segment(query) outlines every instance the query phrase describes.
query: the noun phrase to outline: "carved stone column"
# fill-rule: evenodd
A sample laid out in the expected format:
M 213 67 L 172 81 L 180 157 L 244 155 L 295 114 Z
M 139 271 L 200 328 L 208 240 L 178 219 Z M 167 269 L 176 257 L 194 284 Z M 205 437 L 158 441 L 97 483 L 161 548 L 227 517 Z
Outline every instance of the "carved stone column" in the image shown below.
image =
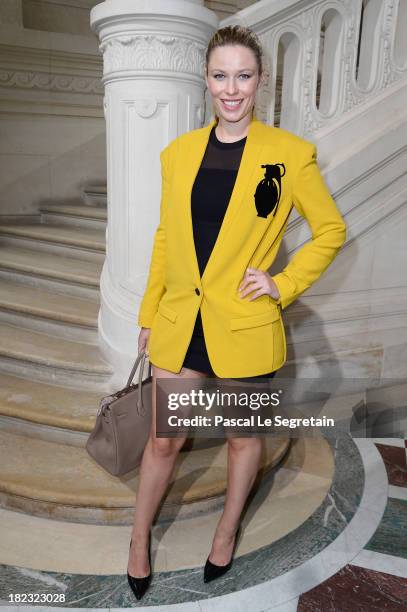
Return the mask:
M 174 0 L 107 0 L 91 10 L 91 27 L 98 34 L 104 61 L 105 111 L 107 134 L 107 163 L 108 223 L 106 235 L 106 257 L 101 278 L 101 307 L 99 313 L 99 336 L 101 348 L 122 380 L 129 372 L 129 366 L 137 354 L 137 340 L 139 329 L 137 323 L 138 308 L 145 289 L 152 248 L 153 235 L 158 224 L 161 192 L 161 177 L 159 153 L 169 142 L 180 134 L 203 126 L 204 117 L 204 54 L 208 40 L 219 24 L 216 15 L 196 1 Z

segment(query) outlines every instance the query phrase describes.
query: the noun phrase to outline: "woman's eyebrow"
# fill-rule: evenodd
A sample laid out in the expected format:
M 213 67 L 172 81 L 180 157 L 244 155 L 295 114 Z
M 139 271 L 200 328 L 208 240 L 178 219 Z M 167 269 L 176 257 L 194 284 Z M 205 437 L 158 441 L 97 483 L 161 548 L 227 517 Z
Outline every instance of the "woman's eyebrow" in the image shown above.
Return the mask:
M 241 68 L 243 69 L 236 70 L 236 72 L 251 71 L 255 70 L 252 68 Z M 227 72 L 226 70 L 219 68 L 215 68 L 211 69 L 211 72 L 219 71 L 220 72 Z

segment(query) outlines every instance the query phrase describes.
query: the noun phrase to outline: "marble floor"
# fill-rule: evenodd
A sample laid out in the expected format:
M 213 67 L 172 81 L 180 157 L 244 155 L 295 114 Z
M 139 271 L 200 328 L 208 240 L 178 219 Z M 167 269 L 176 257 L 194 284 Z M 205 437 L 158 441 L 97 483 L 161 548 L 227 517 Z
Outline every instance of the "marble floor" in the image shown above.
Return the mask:
M 202 570 L 218 515 L 192 518 L 154 526 L 152 559 L 154 574 L 150 589 L 140 602 L 136 601 L 127 584 L 126 571 L 130 526 L 85 525 L 45 519 L 0 509 L 0 605 L 5 609 L 31 608 L 48 610 L 53 608 L 111 610 L 134 607 L 151 611 L 264 611 L 297 612 L 407 610 L 407 493 L 406 440 L 399 438 L 361 439 L 344 435 L 338 438 L 311 438 L 293 441 L 292 450 L 255 493 L 243 520 L 243 530 L 232 569 L 224 577 L 208 584 L 203 583 Z M 18 594 L 37 594 L 35 604 L 19 600 Z

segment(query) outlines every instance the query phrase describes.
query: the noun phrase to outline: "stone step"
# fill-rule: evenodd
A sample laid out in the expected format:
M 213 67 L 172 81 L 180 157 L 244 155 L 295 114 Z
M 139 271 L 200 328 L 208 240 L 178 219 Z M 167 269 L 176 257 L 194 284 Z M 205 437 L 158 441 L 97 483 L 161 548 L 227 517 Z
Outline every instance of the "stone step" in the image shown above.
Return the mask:
M 105 229 L 84 228 L 60 224 L 22 223 L 20 224 L 0 224 L 0 236 L 2 244 L 8 244 L 12 243 L 22 247 L 40 245 L 49 252 L 58 252 L 59 249 L 62 254 L 68 254 L 67 248 L 76 250 L 85 256 L 89 253 L 95 253 L 102 256 L 105 252 Z
M 105 207 L 99 207 L 91 205 L 61 205 L 44 205 L 40 207 L 41 217 L 42 224 L 56 224 L 70 226 L 74 226 L 80 228 L 88 228 L 97 229 L 105 231 L 107 219 L 107 211 Z
M 105 182 L 104 184 L 100 184 L 94 185 L 90 184 L 84 189 L 84 193 L 92 192 L 93 193 L 103 194 L 106 195 L 107 191 L 107 185 Z
M 139 468 L 119 478 L 110 475 L 92 459 L 84 448 L 79 448 L 0 431 L 0 460 L 2 467 L 0 478 L 0 503 L 2 507 L 48 518 L 68 520 L 76 522 L 110 524 L 133 524 L 135 496 Z M 158 521 L 180 519 L 213 511 L 223 504 L 226 487 L 227 467 L 227 448 L 223 440 L 213 440 L 209 447 L 179 453 L 168 494 L 160 510 Z M 266 437 L 260 466 L 264 474 L 280 461 L 289 448 L 289 439 Z
M 59 294 L 51 290 L 47 291 L 30 286 L 24 284 L 3 279 L 0 282 L 0 310 L 10 311 L 24 314 L 30 316 L 58 321 L 64 323 L 95 328 L 97 327 L 97 318 L 100 304 L 97 301 Z
M 0 418 L 2 431 L 19 434 L 34 438 L 38 438 L 51 442 L 57 442 L 73 446 L 84 447 L 87 439 L 94 426 L 100 399 L 107 393 L 77 389 L 73 389 L 18 377 L 11 374 L 0 373 Z
M 88 388 L 99 389 L 101 385 L 105 386 L 111 377 L 113 370 L 109 363 L 103 358 L 98 346 L 71 340 L 3 323 L 0 323 L 0 371 L 14 374 L 36 380 L 49 381 L 70 387 Z
M 107 221 L 107 212 L 106 208 L 80 204 L 76 205 L 58 204 L 53 205 L 52 204 L 39 206 L 40 213 L 51 213 L 57 215 L 62 215 L 76 217 L 82 217 L 88 219 Z
M 47 383 L 18 377 L 11 374 L 0 373 L 0 429 L 13 433 L 74 446 L 84 447 L 87 439 L 94 426 L 96 415 L 100 400 L 104 393 L 92 391 L 68 388 Z
M 97 344 L 97 318 L 100 305 L 99 301 L 58 293 L 53 289 L 47 289 L 43 287 L 32 286 L 13 280 L 2 278 L 0 282 L 0 321 L 14 325 L 20 325 L 25 328 L 53 334 L 69 339 L 74 339 Z
M 89 185 L 84 189 L 83 193 L 83 197 L 86 205 L 91 206 L 99 206 L 106 207 L 107 203 L 107 185 Z
M 67 256 L 50 256 L 49 252 L 40 251 L 33 248 L 21 248 L 14 245 L 2 245 L 0 249 L 0 277 L 11 279 L 18 277 L 18 279 L 28 284 L 59 290 L 63 292 L 77 294 L 92 298 L 98 297 L 99 291 L 100 277 L 103 263 L 98 261 L 90 261 Z

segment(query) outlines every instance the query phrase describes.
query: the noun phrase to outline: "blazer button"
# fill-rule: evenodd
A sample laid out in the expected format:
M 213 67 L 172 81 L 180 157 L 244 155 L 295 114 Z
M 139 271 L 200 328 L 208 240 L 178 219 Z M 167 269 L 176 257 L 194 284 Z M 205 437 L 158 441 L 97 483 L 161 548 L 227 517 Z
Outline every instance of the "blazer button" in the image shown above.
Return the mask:
M 195 293 L 198 295 L 200 295 L 200 290 L 197 288 L 195 288 Z

